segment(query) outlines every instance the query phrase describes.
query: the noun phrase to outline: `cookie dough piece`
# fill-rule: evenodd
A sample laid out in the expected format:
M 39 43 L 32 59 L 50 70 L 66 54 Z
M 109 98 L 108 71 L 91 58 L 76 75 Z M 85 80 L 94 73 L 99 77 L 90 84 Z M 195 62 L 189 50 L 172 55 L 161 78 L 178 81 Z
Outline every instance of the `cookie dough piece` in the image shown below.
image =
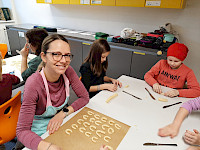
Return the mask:
M 77 129 L 78 127 L 78 125 L 76 124 L 72 124 L 72 126 L 70 126 L 74 129 Z
M 89 126 L 91 124 L 87 122 L 84 122 L 83 125 L 85 127 Z
M 70 129 L 66 129 L 65 132 L 66 134 L 70 135 L 72 132 L 72 130 Z
M 168 102 L 168 99 L 162 98 L 158 98 L 158 100 L 164 102 Z

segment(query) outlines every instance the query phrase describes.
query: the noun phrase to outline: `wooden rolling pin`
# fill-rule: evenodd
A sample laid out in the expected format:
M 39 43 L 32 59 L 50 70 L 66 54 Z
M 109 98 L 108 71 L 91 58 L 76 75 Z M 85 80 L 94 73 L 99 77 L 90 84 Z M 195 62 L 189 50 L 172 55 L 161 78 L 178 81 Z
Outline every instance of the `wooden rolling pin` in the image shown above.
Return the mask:
M 106 102 L 107 103 L 108 103 L 114 98 L 118 96 L 118 94 L 116 93 L 114 94 L 107 99 Z

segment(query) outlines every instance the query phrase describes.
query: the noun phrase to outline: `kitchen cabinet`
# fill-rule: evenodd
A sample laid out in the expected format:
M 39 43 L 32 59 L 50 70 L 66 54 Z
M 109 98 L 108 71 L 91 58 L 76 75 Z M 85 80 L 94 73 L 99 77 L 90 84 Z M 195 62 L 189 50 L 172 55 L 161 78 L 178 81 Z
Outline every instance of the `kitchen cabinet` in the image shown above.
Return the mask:
M 144 7 L 145 5 L 145 0 L 116 0 L 116 6 L 121 6 L 136 7 Z
M 69 1 L 71 0 L 52 0 L 52 4 L 69 4 Z
M 74 39 L 71 39 L 67 38 L 70 45 L 71 53 L 74 55 L 72 60 L 70 64 L 78 75 L 79 77 L 80 75 L 79 70 L 81 65 L 82 65 L 83 60 L 82 57 L 83 59 L 82 48 L 82 44 L 81 42 Z
M 185 7 L 186 1 L 187 0 L 146 0 L 146 2 L 145 7 L 149 7 L 162 8 L 172 8 L 183 9 Z
M 37 3 L 45 3 L 45 0 L 36 0 Z
M 70 4 L 79 5 L 90 5 L 90 0 L 70 0 Z
M 82 43 L 83 57 L 83 62 L 85 60 L 88 55 L 90 51 L 90 48 L 93 42 L 83 41 Z
M 109 42 L 109 44 L 111 48 L 111 52 L 109 56 L 108 57 L 108 63 L 107 76 L 114 78 L 117 78 L 124 74 L 125 75 L 131 76 L 136 78 L 143 79 L 145 74 L 155 63 L 161 59 L 166 59 L 166 52 L 163 52 L 163 55 L 159 56 L 157 54 L 157 50 L 153 49 L 123 44 Z M 70 65 L 74 68 L 75 72 L 80 76 L 79 69 L 85 59 L 88 55 L 92 44 L 95 39 L 91 35 L 91 39 L 86 38 L 85 39 L 83 35 L 76 34 L 75 33 L 73 37 L 71 34 L 63 32 L 62 34 L 68 39 L 71 48 L 71 52 L 74 56 L 72 60 Z M 23 25 L 10 26 L 6 26 L 6 28 L 10 45 L 11 52 L 12 56 L 17 55 L 16 50 L 16 49 L 20 50 L 23 48 L 26 41 L 24 35 L 24 34 L 27 30 L 31 29 L 33 25 L 26 25 L 21 24 Z
M 36 0 L 37 3 L 41 3 L 52 4 L 52 0 Z M 58 0 L 53 0 L 56 1 Z M 60 1 L 61 1 L 62 0 L 60 0 Z
M 115 0 L 91 0 L 91 5 L 95 5 L 108 6 L 115 6 Z
M 130 76 L 140 79 L 144 79 L 144 76 L 146 72 L 150 70 L 152 66 L 158 62 L 158 61 L 162 59 L 166 59 L 166 55 L 163 55 L 159 56 L 155 54 L 157 53 L 152 53 L 138 52 L 134 51 L 132 57 L 131 69 Z
M 27 31 L 20 31 L 13 29 L 6 28 L 8 37 L 9 45 L 10 45 L 11 55 L 14 56 L 19 54 L 15 51 L 17 50 L 21 50 L 24 46 L 26 42 L 25 36 L 25 32 Z
M 108 57 L 108 68 L 106 74 L 108 76 L 112 78 L 114 78 L 116 79 L 122 75 L 128 75 L 128 76 L 130 75 L 131 59 L 132 55 L 132 51 L 124 50 L 122 49 L 124 48 L 118 47 L 120 48 L 112 47 L 111 45 L 111 51 Z

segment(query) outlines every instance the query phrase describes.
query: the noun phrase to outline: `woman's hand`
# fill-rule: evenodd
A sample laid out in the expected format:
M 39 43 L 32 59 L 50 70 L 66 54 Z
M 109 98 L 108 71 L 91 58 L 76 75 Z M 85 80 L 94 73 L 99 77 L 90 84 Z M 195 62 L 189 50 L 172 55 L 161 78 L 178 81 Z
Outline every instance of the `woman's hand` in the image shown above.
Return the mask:
M 160 87 L 159 83 L 155 83 L 154 85 L 153 83 L 153 91 L 155 91 L 157 93 L 161 94 L 162 93 L 161 86 Z
M 107 148 L 105 145 L 101 145 L 100 150 L 108 150 L 108 146 Z
M 121 88 L 122 86 L 122 84 L 119 80 L 113 79 L 110 81 L 114 84 L 115 84 Z
M 61 148 L 56 145 L 53 144 L 45 141 L 43 140 L 38 144 L 38 148 L 36 149 L 41 150 L 63 150 Z
M 58 130 L 62 123 L 64 118 L 65 118 L 65 114 L 61 111 L 55 115 L 49 122 L 48 126 L 47 127 L 47 132 L 49 129 L 49 134 L 51 134 Z
M 29 49 L 28 46 L 29 48 L 28 43 L 26 43 L 24 47 L 20 52 L 20 55 L 21 53 L 22 57 L 26 57 L 27 58 L 29 53 Z
M 195 132 L 193 132 L 186 130 L 186 131 L 183 138 L 184 138 L 185 142 L 192 145 L 200 145 L 200 136 L 199 132 L 195 129 L 193 131 Z
M 164 127 L 159 129 L 158 134 L 159 136 L 163 137 L 170 136 L 171 138 L 175 137 L 178 133 L 179 132 L 179 128 L 174 124 L 172 124 L 174 123 L 170 124 Z
M 48 150 L 63 150 L 61 148 L 56 145 L 54 145 L 52 144 L 49 148 Z
M 164 95 L 170 97 L 175 97 L 179 95 L 179 91 L 177 90 L 172 90 L 165 92 Z

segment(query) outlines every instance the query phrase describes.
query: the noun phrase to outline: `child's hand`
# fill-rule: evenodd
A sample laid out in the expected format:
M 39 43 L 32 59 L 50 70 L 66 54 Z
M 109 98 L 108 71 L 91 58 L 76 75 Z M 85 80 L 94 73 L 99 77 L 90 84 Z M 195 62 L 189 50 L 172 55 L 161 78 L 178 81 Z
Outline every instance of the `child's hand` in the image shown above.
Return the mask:
M 179 132 L 179 128 L 174 124 L 170 124 L 164 127 L 159 129 L 158 134 L 159 136 L 163 137 L 170 136 L 171 138 L 175 137 L 178 133 Z
M 117 85 L 115 84 L 105 84 L 105 85 L 106 88 L 104 88 L 110 91 L 113 92 L 117 90 Z
M 155 91 L 157 93 L 161 94 L 162 93 L 161 86 L 160 87 L 159 83 L 155 83 L 154 85 L 153 83 L 153 91 Z
M 20 52 L 20 53 L 22 56 L 23 57 L 28 57 L 29 52 L 28 43 L 26 43 L 24 47 Z
M 164 96 L 173 97 L 175 97 L 179 95 L 179 91 L 177 90 L 169 90 L 171 91 L 166 91 L 168 92 L 164 93 Z
M 118 85 L 119 85 L 120 89 L 122 87 L 122 83 L 118 80 L 114 79 L 112 79 L 112 83 Z
M 188 130 L 186 130 L 186 131 L 183 138 L 184 138 L 185 142 L 192 145 L 200 145 L 200 136 L 199 132 L 195 129 L 193 131 L 195 132 L 192 132 Z

